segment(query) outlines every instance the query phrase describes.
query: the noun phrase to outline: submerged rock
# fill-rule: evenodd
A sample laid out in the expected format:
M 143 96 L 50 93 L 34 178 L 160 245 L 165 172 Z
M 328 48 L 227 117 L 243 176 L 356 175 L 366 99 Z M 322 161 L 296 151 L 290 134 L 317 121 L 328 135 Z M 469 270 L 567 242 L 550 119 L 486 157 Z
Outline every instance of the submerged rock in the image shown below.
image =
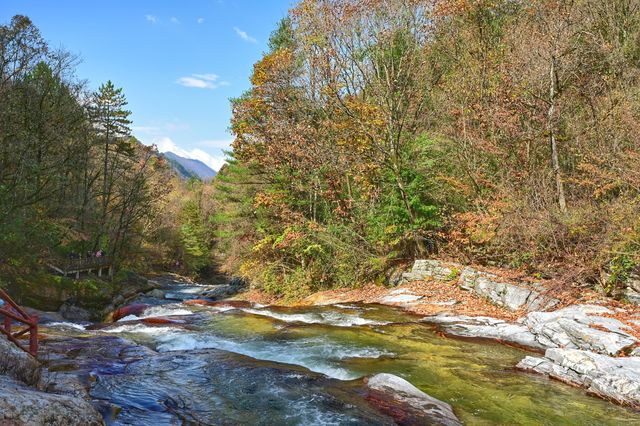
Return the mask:
M 138 316 L 144 312 L 150 305 L 145 304 L 138 303 L 129 305 L 116 310 L 112 313 L 111 318 L 113 322 L 115 322 L 130 315 Z
M 395 375 L 384 373 L 379 373 L 367 379 L 367 385 L 370 390 L 367 396 L 367 400 L 380 410 L 393 418 L 399 425 L 442 425 L 447 426 L 462 425 L 449 404 L 432 397 L 417 388 L 407 381 Z
M 554 348 L 547 350 L 544 357 L 527 357 L 518 364 L 517 368 L 546 375 L 552 378 L 585 388 L 589 392 L 603 398 L 636 408 L 640 408 L 640 357 L 616 358 L 583 350 Z

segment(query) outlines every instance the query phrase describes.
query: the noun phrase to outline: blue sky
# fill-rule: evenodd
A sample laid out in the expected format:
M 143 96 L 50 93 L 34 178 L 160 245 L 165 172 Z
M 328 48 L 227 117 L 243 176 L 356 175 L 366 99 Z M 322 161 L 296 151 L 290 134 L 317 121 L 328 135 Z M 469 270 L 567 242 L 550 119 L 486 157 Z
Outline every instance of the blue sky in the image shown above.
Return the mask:
M 172 150 L 178 154 L 200 159 L 216 169 L 223 163 L 222 149 L 227 149 L 232 138 L 228 131 L 230 115 L 229 98 L 236 97 L 249 87 L 248 79 L 253 65 L 266 49 L 269 35 L 292 4 L 292 0 L 118 0 L 103 1 L 82 0 L 0 0 L 0 22 L 6 24 L 14 14 L 23 14 L 29 16 L 51 46 L 63 48 L 80 56 L 82 60 L 77 69 L 78 78 L 87 79 L 92 91 L 109 79 L 124 89 L 132 114 L 134 135 L 147 144 L 156 143 L 161 151 Z

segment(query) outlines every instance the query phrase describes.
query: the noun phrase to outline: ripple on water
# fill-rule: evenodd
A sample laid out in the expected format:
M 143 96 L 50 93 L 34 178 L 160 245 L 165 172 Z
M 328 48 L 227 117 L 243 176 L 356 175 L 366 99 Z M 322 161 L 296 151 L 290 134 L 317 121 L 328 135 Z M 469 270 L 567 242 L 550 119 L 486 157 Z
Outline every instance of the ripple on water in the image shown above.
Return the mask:
M 378 321 L 364 318 L 357 315 L 348 314 L 334 311 L 303 313 L 296 313 L 292 314 L 277 312 L 267 309 L 242 309 L 245 313 L 270 317 L 277 320 L 285 322 L 298 322 L 310 324 L 322 324 L 343 327 L 347 327 L 371 325 L 386 325 L 390 322 Z
M 188 316 L 189 330 L 169 326 L 155 327 L 139 324 L 118 324 L 106 332 L 127 334 L 128 338 L 147 343 L 165 355 L 189 358 L 200 349 L 217 349 L 262 360 L 299 366 L 332 377 L 345 380 L 385 372 L 401 376 L 423 391 L 451 404 L 465 424 L 640 424 L 640 415 L 586 395 L 580 390 L 536 376 L 527 375 L 511 369 L 527 353 L 497 344 L 470 342 L 439 337 L 427 324 L 411 323 L 415 318 L 399 311 L 375 306 L 366 307 L 345 305 L 332 307 L 291 309 L 259 308 L 230 309 L 225 313 Z M 314 406 L 302 405 L 290 412 L 290 424 L 312 424 Z M 300 402 L 290 395 L 281 399 L 274 411 L 289 409 L 280 407 L 286 400 L 291 407 Z M 254 398 L 258 398 L 250 383 L 242 390 Z M 198 307 L 194 312 L 220 311 L 216 309 Z M 185 383 L 197 382 L 198 377 L 185 377 Z M 227 383 L 221 378 L 217 385 L 226 387 Z M 187 306 L 173 305 L 174 312 Z M 255 383 L 258 379 L 252 376 L 247 382 Z M 153 381 L 164 380 L 154 376 Z M 206 389 L 214 389 L 211 383 Z
M 203 349 L 218 349 L 249 356 L 256 359 L 277 362 L 302 366 L 312 371 L 322 373 L 330 377 L 343 380 L 358 378 L 363 376 L 338 366 L 341 360 L 359 358 L 375 359 L 384 356 L 394 355 L 390 352 L 369 347 L 360 347 L 334 344 L 328 340 L 320 338 L 311 338 L 292 341 L 280 340 L 272 341 L 257 338 L 243 341 L 234 340 L 213 335 L 190 333 L 177 333 L 175 331 L 171 333 L 155 332 L 158 352 L 164 352 Z
M 122 318 L 117 321 L 120 322 L 133 321 L 146 318 L 156 317 L 179 316 L 186 316 L 193 315 L 193 311 L 180 307 L 180 305 L 164 305 L 158 306 L 150 307 L 144 310 L 142 314 L 138 315 L 129 315 Z

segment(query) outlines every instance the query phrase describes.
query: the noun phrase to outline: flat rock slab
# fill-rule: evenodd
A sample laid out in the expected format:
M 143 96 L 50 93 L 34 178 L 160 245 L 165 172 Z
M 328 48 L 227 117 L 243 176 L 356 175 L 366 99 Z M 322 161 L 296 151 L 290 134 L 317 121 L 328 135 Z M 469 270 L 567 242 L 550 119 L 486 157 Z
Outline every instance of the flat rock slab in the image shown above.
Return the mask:
M 490 317 L 474 317 L 462 315 L 460 316 L 444 314 L 439 314 L 432 316 L 424 317 L 423 321 L 440 325 L 441 328 L 447 333 L 454 336 L 495 340 L 537 350 L 545 349 L 546 347 L 537 340 L 535 335 L 529 331 L 527 327 L 521 324 L 508 322 L 498 319 Z
M 413 294 L 407 289 L 402 288 L 391 291 L 389 294 L 384 296 L 379 299 L 379 302 L 383 304 L 410 304 L 424 298 L 422 296 Z
M 513 323 L 490 317 L 473 317 L 462 315 L 453 315 L 445 313 L 424 317 L 423 321 L 440 325 L 445 332 L 454 336 L 493 339 L 535 349 L 562 348 L 581 349 L 607 355 L 617 355 L 628 352 L 635 354 L 639 353 L 636 347 L 639 343 L 637 339 L 629 333 L 629 327 L 615 318 L 603 317 L 597 314 L 614 313 L 606 307 L 592 305 L 573 305 L 553 312 L 533 312 Z
M 640 357 L 617 358 L 578 349 L 562 349 L 556 348 L 547 350 L 544 357 L 534 357 L 528 356 L 518 364 L 517 368 L 527 371 L 539 373 L 587 389 L 587 391 L 603 398 L 636 408 L 640 408 Z

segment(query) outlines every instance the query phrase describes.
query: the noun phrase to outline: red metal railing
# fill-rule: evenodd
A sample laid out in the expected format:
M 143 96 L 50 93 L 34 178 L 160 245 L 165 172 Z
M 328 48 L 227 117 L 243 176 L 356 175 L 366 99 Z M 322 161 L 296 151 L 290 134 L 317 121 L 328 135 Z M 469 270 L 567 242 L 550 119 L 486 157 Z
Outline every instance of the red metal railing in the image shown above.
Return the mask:
M 0 323 L 0 333 L 4 334 L 8 339 L 21 349 L 35 357 L 37 356 L 38 346 L 38 339 L 37 335 L 38 327 L 38 316 L 30 316 L 18 305 L 12 300 L 6 292 L 0 289 L 0 300 L 5 301 L 0 306 L 0 319 L 4 318 Z M 29 343 L 28 347 L 22 343 L 20 338 L 29 332 Z M 12 326 L 14 322 L 27 326 L 20 330 L 12 331 Z

